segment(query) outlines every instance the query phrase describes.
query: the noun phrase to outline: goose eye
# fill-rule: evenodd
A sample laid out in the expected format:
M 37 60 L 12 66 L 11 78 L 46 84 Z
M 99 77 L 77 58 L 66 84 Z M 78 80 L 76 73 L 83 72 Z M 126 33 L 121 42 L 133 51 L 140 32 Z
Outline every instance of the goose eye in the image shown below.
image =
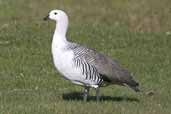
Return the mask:
M 57 12 L 53 13 L 56 15 L 57 15 Z

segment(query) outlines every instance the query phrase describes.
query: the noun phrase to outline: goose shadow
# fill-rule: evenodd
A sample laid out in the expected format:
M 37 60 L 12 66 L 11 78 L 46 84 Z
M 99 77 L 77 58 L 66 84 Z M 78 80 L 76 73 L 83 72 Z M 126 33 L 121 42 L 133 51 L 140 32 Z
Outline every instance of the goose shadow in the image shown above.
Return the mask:
M 100 101 L 109 101 L 120 102 L 124 101 L 131 102 L 139 102 L 139 99 L 133 97 L 121 96 L 113 96 L 115 97 L 110 96 L 106 96 L 102 95 L 101 97 L 100 95 Z M 68 101 L 72 100 L 79 101 L 83 101 L 83 93 L 79 92 L 72 92 L 70 93 L 64 93 L 62 97 L 63 97 L 63 99 Z M 88 101 L 96 101 L 96 96 L 90 96 L 89 94 L 88 99 Z

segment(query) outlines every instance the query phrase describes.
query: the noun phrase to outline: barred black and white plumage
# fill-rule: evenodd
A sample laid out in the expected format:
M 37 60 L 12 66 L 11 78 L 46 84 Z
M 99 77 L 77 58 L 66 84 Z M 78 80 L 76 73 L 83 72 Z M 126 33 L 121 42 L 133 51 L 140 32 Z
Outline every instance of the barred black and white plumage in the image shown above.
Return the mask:
M 49 13 L 49 15 L 45 19 L 49 18 L 56 21 L 57 22 L 55 32 L 53 36 L 52 47 L 52 51 L 53 59 L 56 69 L 67 79 L 76 84 L 82 85 L 85 89 L 84 94 L 84 99 L 86 102 L 88 96 L 89 88 L 92 87 L 96 89 L 96 92 L 97 100 L 99 100 L 99 89 L 102 85 L 115 84 L 123 86 L 127 85 L 131 88 L 136 91 L 139 91 L 139 87 L 138 89 L 139 84 L 134 80 L 132 76 L 126 69 L 122 68 L 118 62 L 114 60 L 110 59 L 110 58 L 91 49 L 85 47 L 78 44 L 67 41 L 66 34 L 68 26 L 68 18 L 65 12 L 64 12 L 60 10 L 54 10 Z
M 85 47 L 78 44 L 73 43 L 69 44 L 71 45 L 70 49 L 74 52 L 75 57 L 74 58 L 75 63 L 77 63 L 77 61 L 75 60 L 82 61 L 83 63 L 83 67 L 84 69 L 84 64 L 88 64 L 88 69 L 89 67 L 91 68 L 90 72 L 91 72 L 93 68 L 96 71 L 95 74 L 98 74 L 94 77 L 100 78 L 101 82 L 100 80 L 99 86 L 101 86 L 102 82 L 105 83 L 105 82 L 108 83 L 108 82 L 110 83 L 122 85 L 122 86 L 127 85 L 129 86 L 136 91 L 138 91 L 138 89 L 137 88 L 133 88 L 133 86 L 138 85 L 133 79 L 131 75 L 127 70 L 122 68 L 117 61 L 115 61 L 101 54 L 96 52 L 95 50 L 89 49 Z M 87 69 L 86 67 L 85 70 Z M 91 77 L 90 75 L 89 77 Z M 87 75 L 86 76 L 87 78 Z
M 74 52 L 74 58 L 73 60 L 75 64 L 75 67 L 80 68 L 82 70 L 82 74 L 85 75 L 85 80 L 92 80 L 97 82 L 99 86 L 103 81 L 103 79 L 101 78 L 99 73 L 95 66 L 91 64 L 94 62 L 94 58 L 90 56 L 88 56 L 88 55 L 91 50 L 88 49 L 83 47 L 84 46 L 81 46 L 77 44 L 71 43 L 71 47 L 67 48 L 70 49 Z

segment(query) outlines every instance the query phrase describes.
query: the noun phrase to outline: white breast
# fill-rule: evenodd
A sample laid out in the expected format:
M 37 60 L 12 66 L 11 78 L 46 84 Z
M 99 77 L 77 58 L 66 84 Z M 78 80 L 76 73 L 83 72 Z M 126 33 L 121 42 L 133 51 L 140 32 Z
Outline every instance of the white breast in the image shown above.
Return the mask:
M 72 51 L 68 51 L 61 49 L 52 49 L 53 59 L 56 69 L 67 79 L 72 81 L 73 80 L 82 80 L 83 76 L 81 75 L 80 75 L 81 73 L 79 69 L 78 71 L 78 69 L 74 67 L 73 59 L 74 55 Z
M 88 85 L 92 85 L 92 86 L 96 85 L 96 82 L 95 82 L 91 80 L 86 80 L 85 78 L 86 76 L 82 74 L 82 70 L 80 68 L 76 67 L 75 67 L 73 59 L 74 55 L 73 51 L 71 50 L 60 49 L 56 48 L 52 48 L 53 60 L 56 68 L 64 77 L 65 78 L 73 82 L 74 83 L 81 85 L 87 84 Z

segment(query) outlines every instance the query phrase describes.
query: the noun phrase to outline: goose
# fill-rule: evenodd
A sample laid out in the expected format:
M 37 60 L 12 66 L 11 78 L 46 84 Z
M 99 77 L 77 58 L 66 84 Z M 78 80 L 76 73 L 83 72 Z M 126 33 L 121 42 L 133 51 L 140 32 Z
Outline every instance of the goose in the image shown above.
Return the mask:
M 94 50 L 81 45 L 76 43 L 70 42 L 67 40 L 66 35 L 68 27 L 68 17 L 66 13 L 64 11 L 60 10 L 53 10 L 49 12 L 48 16 L 45 17 L 44 20 L 52 20 L 56 22 L 56 27 L 53 36 L 51 48 L 52 48 L 52 56 L 54 64 L 54 65 L 58 71 L 65 79 L 69 80 L 73 83 L 84 87 L 83 100 L 83 101 L 87 101 L 88 93 L 89 95 L 89 89 L 93 87 L 96 91 L 96 100 L 99 101 L 100 99 L 100 89 L 98 88 L 109 85 L 114 84 L 122 86 L 127 86 L 134 90 L 134 91 L 138 92 L 140 91 L 139 87 L 139 83 L 134 80 L 130 72 L 124 68 L 122 68 L 120 64 L 115 60 L 113 60 L 110 58 L 102 54 L 97 52 Z

